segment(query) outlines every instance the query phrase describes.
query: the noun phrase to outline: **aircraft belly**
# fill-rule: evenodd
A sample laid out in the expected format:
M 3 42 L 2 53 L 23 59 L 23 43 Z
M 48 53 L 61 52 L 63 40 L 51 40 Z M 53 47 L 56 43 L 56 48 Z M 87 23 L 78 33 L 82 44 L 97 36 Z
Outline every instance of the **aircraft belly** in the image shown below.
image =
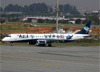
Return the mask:
M 37 41 L 37 39 L 22 39 L 13 41 L 14 42 L 28 42 L 33 41 Z

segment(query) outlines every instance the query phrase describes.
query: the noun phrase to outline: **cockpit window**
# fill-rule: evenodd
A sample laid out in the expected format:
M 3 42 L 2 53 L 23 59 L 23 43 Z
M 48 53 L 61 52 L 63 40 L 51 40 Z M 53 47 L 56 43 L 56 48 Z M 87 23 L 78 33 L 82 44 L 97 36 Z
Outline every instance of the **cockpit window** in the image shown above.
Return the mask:
M 11 35 L 7 35 L 9 36 L 5 36 L 7 37 L 11 37 Z

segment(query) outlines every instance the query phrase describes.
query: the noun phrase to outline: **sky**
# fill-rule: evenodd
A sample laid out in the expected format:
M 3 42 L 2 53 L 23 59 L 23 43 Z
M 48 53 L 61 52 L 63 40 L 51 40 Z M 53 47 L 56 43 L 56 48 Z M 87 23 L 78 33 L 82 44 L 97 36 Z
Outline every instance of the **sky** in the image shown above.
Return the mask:
M 99 10 L 100 6 L 99 7 L 100 1 L 98 0 L 59 0 L 59 4 L 68 4 L 75 5 L 79 11 L 84 10 Z M 45 4 L 52 6 L 53 8 L 56 4 L 56 0 L 0 0 L 0 6 L 3 8 L 8 5 L 11 4 L 17 4 L 22 6 L 27 5 L 29 5 L 35 3 L 43 3 L 41 2 L 47 3 Z

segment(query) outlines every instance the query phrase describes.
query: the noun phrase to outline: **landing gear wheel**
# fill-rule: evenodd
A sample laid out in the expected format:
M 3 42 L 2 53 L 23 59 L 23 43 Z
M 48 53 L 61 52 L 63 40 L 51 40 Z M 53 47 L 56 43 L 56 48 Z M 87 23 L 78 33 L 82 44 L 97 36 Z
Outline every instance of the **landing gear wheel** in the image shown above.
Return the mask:
M 53 44 L 48 44 L 49 47 L 53 46 L 51 45 Z
M 13 42 L 11 42 L 11 46 L 13 46 Z

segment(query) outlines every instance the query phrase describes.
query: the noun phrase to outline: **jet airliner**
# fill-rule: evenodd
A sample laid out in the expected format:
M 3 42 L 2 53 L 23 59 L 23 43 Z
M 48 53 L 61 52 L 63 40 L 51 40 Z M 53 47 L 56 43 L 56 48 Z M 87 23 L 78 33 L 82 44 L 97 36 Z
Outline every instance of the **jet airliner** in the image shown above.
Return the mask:
M 83 28 L 79 31 L 75 33 L 68 34 L 64 33 L 66 34 L 55 33 L 51 33 L 45 34 L 47 33 L 39 34 L 27 34 L 29 33 L 23 34 L 10 34 L 2 39 L 3 42 L 10 42 L 12 46 L 13 41 L 14 42 L 28 42 L 30 44 L 37 44 L 39 46 L 46 46 L 44 45 L 48 44 L 48 46 L 52 46 L 51 43 L 58 42 L 66 42 L 78 40 L 83 39 L 89 36 L 90 30 L 91 21 L 88 21 Z

